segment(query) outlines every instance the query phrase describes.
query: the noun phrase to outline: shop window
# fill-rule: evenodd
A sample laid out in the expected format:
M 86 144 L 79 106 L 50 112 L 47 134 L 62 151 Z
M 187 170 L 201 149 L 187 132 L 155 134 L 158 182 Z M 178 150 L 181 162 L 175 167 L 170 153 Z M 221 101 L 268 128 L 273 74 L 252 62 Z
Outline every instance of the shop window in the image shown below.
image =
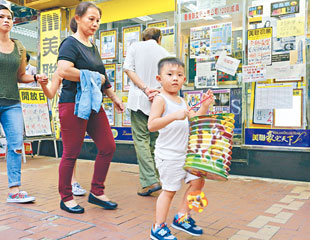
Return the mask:
M 210 109 L 208 113 L 224 113 L 231 112 L 235 114 L 235 145 L 241 145 L 242 121 L 242 80 L 243 46 L 243 1 L 224 0 L 214 1 L 190 0 L 184 0 L 178 2 L 178 16 L 180 29 L 179 40 L 179 56 L 186 64 L 187 83 L 182 92 L 187 101 L 190 106 L 198 102 L 202 93 L 207 91 L 207 89 L 212 89 L 216 98 L 215 103 Z
M 309 51 L 308 49 L 306 25 L 308 14 L 306 5 L 308 1 L 302 0 L 285 0 L 283 1 L 265 0 L 263 1 L 248 1 L 247 25 L 246 60 L 243 71 L 243 81 L 245 85 L 244 98 L 246 103 L 245 126 L 245 145 L 264 146 L 306 147 L 310 146 L 307 115 L 309 115 L 307 80 L 306 68 Z

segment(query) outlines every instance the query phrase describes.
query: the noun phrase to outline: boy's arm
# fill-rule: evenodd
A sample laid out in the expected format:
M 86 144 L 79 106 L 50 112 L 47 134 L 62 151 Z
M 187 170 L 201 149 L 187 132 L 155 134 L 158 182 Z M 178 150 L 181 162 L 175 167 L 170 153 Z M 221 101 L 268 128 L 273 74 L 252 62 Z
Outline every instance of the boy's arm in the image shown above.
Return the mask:
M 45 95 L 50 99 L 52 99 L 55 95 L 62 81 L 62 79 L 58 73 L 58 71 L 56 70 L 53 75 L 52 81 L 50 85 L 49 83 L 49 86 L 47 86 L 48 84 L 40 82 L 42 89 Z
M 209 89 L 207 92 L 202 95 L 202 97 L 201 101 L 203 101 L 198 111 L 196 112 L 193 110 L 189 111 L 189 118 L 191 118 L 197 116 L 205 115 L 206 114 L 208 110 L 210 105 L 214 103 L 214 97 L 213 92 Z M 189 107 L 188 108 L 189 110 Z
M 169 124 L 175 120 L 183 120 L 187 117 L 188 113 L 187 110 L 180 110 L 174 113 L 169 114 L 163 117 L 162 116 L 165 110 L 165 102 L 163 98 L 161 97 L 156 97 L 153 102 L 151 107 L 151 111 L 149 117 L 148 124 L 148 128 L 150 132 L 154 132 L 159 130 L 165 127 Z

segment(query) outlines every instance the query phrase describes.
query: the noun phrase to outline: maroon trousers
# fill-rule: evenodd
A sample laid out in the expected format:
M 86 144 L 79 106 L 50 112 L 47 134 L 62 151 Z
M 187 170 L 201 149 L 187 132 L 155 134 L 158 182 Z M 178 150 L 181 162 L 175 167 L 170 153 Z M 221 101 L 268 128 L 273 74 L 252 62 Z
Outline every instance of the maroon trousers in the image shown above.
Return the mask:
M 91 184 L 91 191 L 94 195 L 99 196 L 104 194 L 104 183 L 109 167 L 111 161 L 116 148 L 115 143 L 107 117 L 104 110 L 101 108 L 99 113 L 92 112 L 88 121 L 74 116 L 74 103 L 59 103 L 59 116 L 61 128 L 61 133 L 63 145 L 63 152 L 61 161 L 59 167 L 59 191 L 61 198 L 64 202 L 69 201 L 73 199 L 71 180 L 76 159 L 79 155 L 84 139 L 86 130 L 96 145 L 98 152 L 95 162 L 93 176 Z M 91 169 L 83 169 L 83 171 L 88 171 Z

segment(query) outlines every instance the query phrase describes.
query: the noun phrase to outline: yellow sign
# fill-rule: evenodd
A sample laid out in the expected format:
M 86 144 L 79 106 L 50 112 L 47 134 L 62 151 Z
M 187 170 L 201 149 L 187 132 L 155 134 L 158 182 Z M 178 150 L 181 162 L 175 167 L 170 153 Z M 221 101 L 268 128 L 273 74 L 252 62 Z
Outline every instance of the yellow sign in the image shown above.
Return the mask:
M 103 99 L 103 103 L 112 103 L 112 100 L 110 98 L 104 97 Z
M 116 35 L 116 30 L 111 30 L 109 31 L 105 31 L 101 32 L 101 36 L 112 36 Z
M 305 18 L 303 17 L 297 17 L 295 18 L 291 18 L 280 20 L 277 21 L 277 38 L 280 38 L 294 36 L 301 36 L 305 34 Z
M 270 27 L 266 28 L 262 28 L 250 30 L 248 30 L 248 40 L 259 40 L 269 38 L 273 37 L 272 36 L 272 28 Z
M 251 24 L 255 24 L 263 22 L 262 21 L 262 16 L 257 16 L 259 17 L 255 17 L 249 18 L 249 23 Z
M 153 27 L 160 28 L 164 28 L 168 26 L 167 24 L 167 20 L 162 21 L 154 22 L 147 23 L 147 28 Z
M 101 18 L 101 24 L 104 23 L 112 22 L 143 16 L 150 15 L 167 12 L 171 12 L 175 11 L 176 5 L 174 0 L 147 0 L 149 1 L 141 0 L 116 0 L 112 1 L 105 1 L 96 5 L 101 9 L 103 14 Z
M 126 34 L 127 33 L 136 32 L 140 32 L 141 27 L 139 26 L 135 27 L 124 28 L 124 33 Z
M 128 96 L 122 96 L 122 102 L 127 103 L 128 101 Z
M 20 97 L 22 103 L 31 104 L 42 104 L 47 103 L 47 99 L 43 92 L 44 91 L 32 90 L 25 90 L 19 89 Z
M 104 65 L 106 70 L 115 70 L 116 69 L 116 65 L 114 64 L 106 64 Z
M 40 23 L 40 68 L 41 72 L 45 73 L 51 81 L 53 73 L 57 70 L 57 64 L 58 50 L 60 43 L 61 11 L 60 9 L 50 10 L 52 11 L 41 12 Z

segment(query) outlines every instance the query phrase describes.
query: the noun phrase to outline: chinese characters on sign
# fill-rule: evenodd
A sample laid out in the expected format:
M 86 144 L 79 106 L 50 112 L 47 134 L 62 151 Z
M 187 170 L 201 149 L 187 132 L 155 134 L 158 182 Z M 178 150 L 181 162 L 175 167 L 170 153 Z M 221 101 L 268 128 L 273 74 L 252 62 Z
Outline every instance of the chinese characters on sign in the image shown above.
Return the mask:
M 274 130 L 266 129 L 253 129 L 245 128 L 245 144 L 254 145 L 280 146 L 301 147 L 309 147 L 310 141 L 310 130 L 301 130 L 279 129 L 272 129 Z
M 40 68 L 41 72 L 45 73 L 51 81 L 53 73 L 57 70 L 57 64 L 58 48 L 60 44 L 60 22 L 61 24 L 60 18 L 61 14 L 60 9 L 54 10 L 41 13 L 40 30 L 40 48 L 41 56 L 40 54 L 41 59 Z
M 202 19 L 214 16 L 219 16 L 228 14 L 232 13 L 236 13 L 240 11 L 240 7 L 239 4 L 235 4 L 228 6 L 218 7 L 210 9 L 203 9 L 199 11 L 195 12 L 190 12 L 182 14 L 182 21 L 190 21 Z
M 248 30 L 248 65 L 257 65 L 255 64 L 271 65 L 272 41 L 272 28 L 270 27 L 268 28 L 262 28 L 258 29 Z
M 27 137 L 46 135 L 51 135 L 51 124 L 49 116 L 48 106 L 47 103 L 47 99 L 42 90 L 38 90 L 36 89 L 32 90 L 20 89 L 20 96 L 23 115 L 25 128 L 25 133 Z

